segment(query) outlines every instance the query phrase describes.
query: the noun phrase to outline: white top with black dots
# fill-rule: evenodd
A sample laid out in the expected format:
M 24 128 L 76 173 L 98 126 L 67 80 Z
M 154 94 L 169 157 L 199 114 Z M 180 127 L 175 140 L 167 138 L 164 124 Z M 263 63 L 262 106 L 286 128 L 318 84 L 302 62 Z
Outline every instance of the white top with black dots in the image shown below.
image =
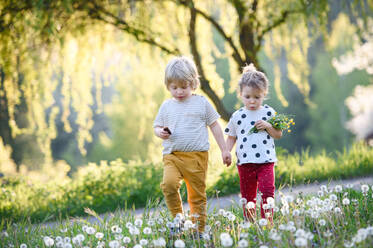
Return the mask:
M 253 127 L 256 121 L 261 120 L 268 120 L 275 115 L 274 109 L 267 105 L 265 105 L 254 111 L 243 107 L 233 113 L 225 130 L 224 131 L 226 135 L 236 137 L 236 147 L 237 165 L 241 165 L 247 163 L 260 163 L 277 162 L 275 150 L 274 139 L 265 131 L 260 131 L 256 133 L 249 134 L 249 130 Z

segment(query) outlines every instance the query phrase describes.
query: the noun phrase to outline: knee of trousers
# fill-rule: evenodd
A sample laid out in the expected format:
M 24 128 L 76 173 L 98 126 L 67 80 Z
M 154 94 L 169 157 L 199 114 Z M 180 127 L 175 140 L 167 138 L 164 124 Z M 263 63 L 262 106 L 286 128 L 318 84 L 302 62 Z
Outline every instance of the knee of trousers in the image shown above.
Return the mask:
M 180 187 L 181 186 L 179 182 L 167 181 L 160 183 L 160 186 L 162 190 L 163 194 L 168 195 L 177 194 Z

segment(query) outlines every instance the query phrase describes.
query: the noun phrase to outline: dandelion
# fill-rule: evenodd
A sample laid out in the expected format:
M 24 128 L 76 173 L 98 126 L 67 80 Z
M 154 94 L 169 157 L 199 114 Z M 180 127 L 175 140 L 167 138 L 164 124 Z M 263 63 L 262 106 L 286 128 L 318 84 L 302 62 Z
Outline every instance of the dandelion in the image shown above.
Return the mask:
M 97 232 L 95 235 L 96 238 L 98 239 L 102 239 L 104 236 L 105 235 L 101 232 Z
M 111 227 L 111 231 L 114 233 L 121 233 L 122 231 L 122 229 L 117 225 L 115 225 Z
M 268 223 L 267 219 L 261 218 L 259 221 L 259 225 L 262 226 L 266 226 Z
M 46 235 L 43 239 L 44 243 L 47 247 L 50 247 L 54 245 L 54 240 L 51 238 L 47 236 Z
M 227 233 L 221 233 L 220 237 L 221 243 L 223 247 L 229 247 L 233 245 L 233 240 L 229 234 Z
M 155 225 L 155 221 L 153 220 L 148 220 L 148 222 L 147 222 L 150 227 Z
M 123 238 L 123 234 L 119 233 L 121 234 L 115 234 L 115 236 L 114 236 L 116 240 L 121 240 Z
M 295 124 L 292 118 L 291 119 L 291 115 L 280 114 L 276 114 L 276 115 L 268 120 L 266 121 L 269 123 L 276 129 L 285 130 L 290 128 L 290 125 L 294 125 Z M 256 133 L 259 131 L 254 125 L 254 127 L 250 129 L 248 134 Z M 290 131 L 289 129 L 288 132 Z
M 23 243 L 20 245 L 20 248 L 27 248 L 27 245 Z
M 269 237 L 271 237 L 269 238 L 275 241 L 279 241 L 281 238 L 281 236 L 276 232 L 272 232 L 274 233 L 271 233 Z
M 204 230 L 207 234 L 211 229 L 211 226 L 209 225 L 205 225 Z
M 366 194 L 369 190 L 369 186 L 365 184 L 361 186 L 361 190 L 363 194 Z
M 135 226 L 139 226 L 138 227 L 142 226 L 143 222 L 142 219 L 136 219 L 134 222 Z
M 130 234 L 133 235 L 139 235 L 140 234 L 140 230 L 136 227 L 132 227 L 134 228 L 129 229 Z
M 185 244 L 183 240 L 178 239 L 178 241 L 177 239 L 174 243 L 174 247 L 177 248 L 184 248 L 185 246 Z
M 167 246 L 166 245 L 166 241 L 163 237 L 159 237 L 161 238 L 158 238 L 157 242 L 158 240 L 158 246 L 163 247 Z
M 321 191 L 326 192 L 328 191 L 327 186 L 325 185 L 321 185 L 320 187 Z
M 290 203 L 294 201 L 294 197 L 291 195 L 286 195 L 285 198 L 286 202 Z
M 63 247 L 64 248 L 72 248 L 72 247 L 71 243 L 65 243 Z
M 248 241 L 244 239 L 241 239 L 238 243 L 238 247 L 241 247 L 239 248 L 244 247 L 248 247 Z
M 146 235 L 148 235 L 152 233 L 152 229 L 150 227 L 146 227 L 143 229 L 143 233 Z
M 293 216 L 299 216 L 300 215 L 300 211 L 297 209 L 296 208 L 293 212 Z
M 255 203 L 251 201 L 249 202 L 248 202 L 246 207 L 249 209 L 254 209 L 255 207 Z
M 335 192 L 340 193 L 342 192 L 342 188 L 343 189 L 341 185 L 336 185 L 335 188 Z
M 241 205 L 245 205 L 247 203 L 247 199 L 245 198 L 240 198 L 240 200 L 239 201 Z
M 338 198 L 335 194 L 331 194 L 329 197 L 330 200 L 332 201 L 336 201 Z
M 59 230 L 61 231 L 59 232 L 66 233 L 68 229 L 66 228 L 62 229 Z
M 329 238 L 330 237 L 334 234 L 329 230 L 328 229 L 325 233 L 324 231 L 324 235 L 323 233 L 324 237 L 325 237 Z
M 71 241 L 70 237 L 65 237 L 63 240 L 64 243 L 70 243 Z
M 131 222 L 127 222 L 126 224 L 126 228 L 129 229 L 133 227 L 133 224 Z
M 350 183 L 346 185 L 346 188 L 350 189 L 353 188 L 353 184 Z
M 127 236 L 126 235 L 123 239 L 123 243 L 126 244 L 130 243 L 131 242 L 131 238 Z
M 86 233 L 89 235 L 93 235 L 96 231 L 95 228 L 91 227 L 89 227 L 86 229 Z
M 251 224 L 250 222 L 246 222 L 242 223 L 239 225 L 242 229 L 246 229 L 250 228 Z
M 209 234 L 207 233 L 203 233 L 202 235 L 202 239 L 205 240 L 210 240 L 211 239 Z
M 190 220 L 186 220 L 184 224 L 184 229 L 187 230 L 193 227 L 193 222 Z
M 132 248 L 141 248 L 143 247 L 139 244 L 137 244 Z
M 286 225 L 282 224 L 280 224 L 278 228 L 280 228 L 278 229 L 282 231 L 286 230 Z
M 273 208 L 275 205 L 275 201 L 273 197 L 268 197 L 267 200 L 267 205 L 268 203 L 270 207 Z
M 230 221 L 234 221 L 236 218 L 236 217 L 233 213 L 229 213 L 227 217 Z
M 339 207 L 335 207 L 334 209 L 334 213 L 339 214 L 341 213 L 341 209 Z
M 301 237 L 297 238 L 296 238 L 294 242 L 295 246 L 300 247 L 308 246 L 307 245 L 307 240 L 305 238 Z
M 321 226 L 325 226 L 326 225 L 326 221 L 324 219 L 320 219 L 319 222 L 319 223 Z
M 355 245 L 354 242 L 346 241 L 344 243 L 344 247 L 349 248 L 353 247 Z
M 266 245 L 262 245 L 258 248 L 268 248 L 268 246 Z
M 115 240 L 109 242 L 109 247 L 112 248 L 119 248 L 120 246 L 120 245 L 119 241 Z
M 139 242 L 141 246 L 146 246 L 148 244 L 148 240 L 144 239 L 141 239 Z
M 317 193 L 319 197 L 323 197 L 324 196 L 324 192 L 321 190 L 317 192 Z
M 350 204 L 350 200 L 348 198 L 344 198 L 342 201 L 342 204 L 345 205 L 349 205 Z

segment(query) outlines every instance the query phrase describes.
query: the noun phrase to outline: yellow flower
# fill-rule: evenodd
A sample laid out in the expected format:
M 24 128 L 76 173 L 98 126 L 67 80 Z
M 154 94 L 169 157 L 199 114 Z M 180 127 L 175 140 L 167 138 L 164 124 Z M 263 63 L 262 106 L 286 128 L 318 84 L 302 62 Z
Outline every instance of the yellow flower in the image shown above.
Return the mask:
M 291 131 L 289 128 L 288 132 L 290 133 Z

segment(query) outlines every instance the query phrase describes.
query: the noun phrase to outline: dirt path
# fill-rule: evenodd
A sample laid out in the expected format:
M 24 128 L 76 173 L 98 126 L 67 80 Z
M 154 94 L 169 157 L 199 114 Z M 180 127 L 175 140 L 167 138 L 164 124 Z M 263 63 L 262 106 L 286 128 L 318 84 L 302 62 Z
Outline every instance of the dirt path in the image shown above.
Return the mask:
M 326 185 L 330 189 L 337 185 L 341 185 L 345 187 L 349 186 L 355 189 L 359 190 L 362 184 L 366 184 L 373 185 L 373 175 L 368 176 L 368 177 L 348 179 L 331 181 L 325 181 L 318 183 L 313 183 L 305 185 L 297 185 L 293 187 L 285 187 L 281 189 L 276 189 L 275 197 L 276 201 L 280 201 L 280 194 L 296 196 L 301 193 L 305 195 L 312 194 L 316 194 L 320 189 L 320 185 Z M 226 209 L 232 207 L 230 206 L 239 205 L 239 194 L 235 194 L 231 195 L 217 198 L 212 198 L 208 199 L 208 212 L 212 212 L 214 209 L 218 209 L 222 208 Z M 77 218 L 72 218 L 69 222 L 79 222 L 83 218 L 89 222 L 94 223 L 99 221 L 94 217 L 79 217 Z M 52 227 L 56 226 L 57 222 L 49 222 L 47 223 L 37 224 L 44 228 Z M 139 208 L 133 212 L 137 217 L 141 217 L 144 212 L 144 208 Z M 112 213 L 100 214 L 101 219 L 110 218 L 114 215 Z M 188 204 L 184 202 L 184 209 L 188 211 L 189 207 Z M 151 209 L 150 212 L 154 214 L 155 209 Z

